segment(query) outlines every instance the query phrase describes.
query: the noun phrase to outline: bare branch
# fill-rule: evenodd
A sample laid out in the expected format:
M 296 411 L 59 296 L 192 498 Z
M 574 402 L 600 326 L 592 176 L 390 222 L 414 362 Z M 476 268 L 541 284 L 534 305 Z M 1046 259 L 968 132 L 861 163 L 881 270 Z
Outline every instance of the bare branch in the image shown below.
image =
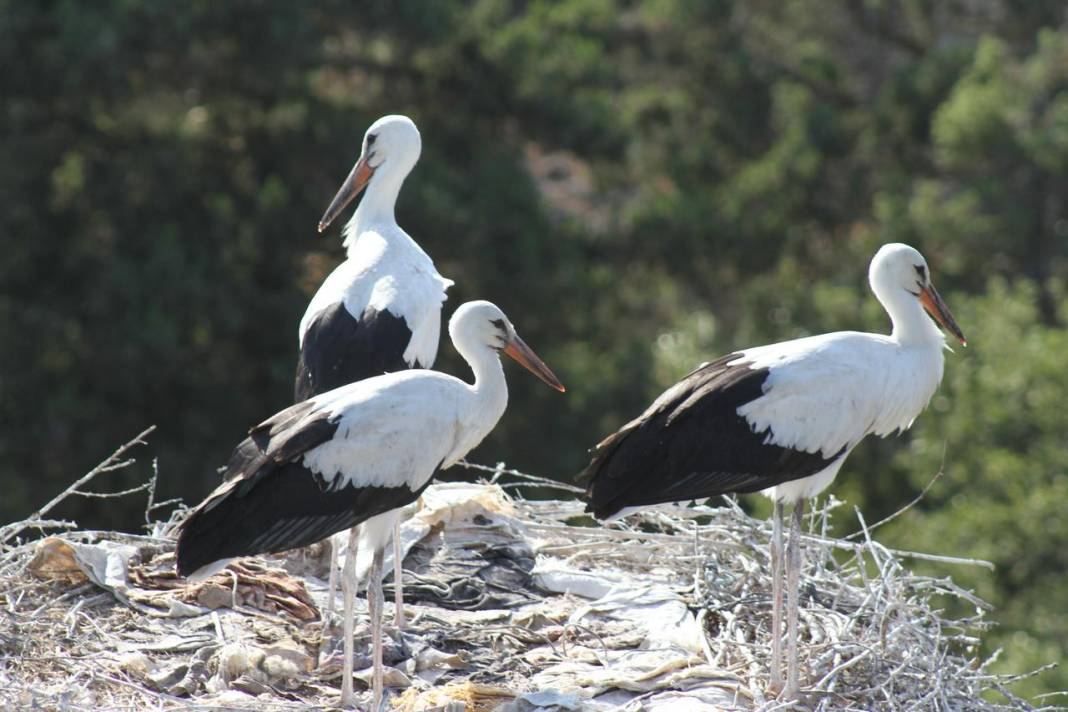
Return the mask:
M 121 491 L 106 493 L 92 492 L 77 490 L 71 491 L 70 494 L 91 498 L 116 498 L 139 492 L 148 490 L 150 486 L 151 482 L 147 482 L 141 485 Z
M 897 511 L 874 524 L 868 527 L 868 531 L 872 531 L 892 521 L 919 503 L 926 495 L 932 487 L 941 477 L 944 473 L 945 459 L 948 442 L 944 442 L 943 446 L 942 461 L 937 472 L 919 494 L 913 500 Z M 852 540 L 860 537 L 863 534 L 862 530 L 843 537 L 848 540 Z
M 80 488 L 101 473 L 123 468 L 135 461 L 131 459 L 119 460 L 130 448 L 140 444 L 147 444 L 144 438 L 155 430 L 156 426 L 152 425 L 120 447 L 107 458 L 55 497 L 25 520 L 7 525 L 0 529 L 0 544 L 5 543 L 26 528 L 34 526 L 34 522 L 40 519 L 71 494 L 79 494 L 85 496 L 94 496 L 93 494 L 80 492 Z M 119 496 L 123 493 L 118 493 L 113 495 L 94 495 L 97 496 Z
M 493 484 L 498 484 L 497 480 L 502 475 L 507 475 L 548 487 L 579 494 L 583 494 L 586 491 L 579 487 L 548 478 L 524 473 L 515 469 L 508 469 L 504 467 L 504 463 L 498 463 L 496 467 L 491 467 L 474 463 L 461 459 L 457 464 L 465 468 L 488 472 L 494 475 L 489 481 Z M 506 484 L 501 486 L 510 486 Z

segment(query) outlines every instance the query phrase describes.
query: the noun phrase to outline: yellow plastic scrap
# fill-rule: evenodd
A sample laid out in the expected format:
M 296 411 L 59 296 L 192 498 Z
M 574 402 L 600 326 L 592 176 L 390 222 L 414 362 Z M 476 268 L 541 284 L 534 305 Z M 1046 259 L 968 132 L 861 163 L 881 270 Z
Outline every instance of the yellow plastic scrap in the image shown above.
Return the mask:
M 464 703 L 466 712 L 491 712 L 501 704 L 514 698 L 518 694 L 504 687 L 473 683 L 468 681 L 450 683 L 442 687 L 423 690 L 410 688 L 392 702 L 392 707 L 400 712 L 422 712 L 442 707 L 451 702 Z
M 42 579 L 55 581 L 62 580 L 74 584 L 84 583 L 88 578 L 78 565 L 73 547 L 65 540 L 55 537 L 48 537 L 37 543 L 33 558 L 28 565 L 29 572 Z

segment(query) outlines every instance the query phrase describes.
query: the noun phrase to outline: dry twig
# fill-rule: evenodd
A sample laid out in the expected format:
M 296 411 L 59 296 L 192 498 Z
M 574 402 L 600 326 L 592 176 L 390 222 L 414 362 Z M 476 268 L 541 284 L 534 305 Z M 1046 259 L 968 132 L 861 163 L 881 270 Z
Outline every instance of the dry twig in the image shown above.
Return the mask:
M 0 544 L 5 544 L 17 534 L 28 528 L 38 526 L 43 516 L 69 496 L 74 495 L 89 497 L 118 497 L 148 489 L 148 483 L 125 491 L 113 493 L 97 493 L 81 491 L 80 488 L 102 473 L 125 468 L 135 461 L 131 459 L 120 460 L 130 448 L 140 444 L 146 444 L 145 438 L 155 430 L 156 426 L 152 425 L 120 447 L 107 458 L 26 519 L 6 525 L 0 529 Z

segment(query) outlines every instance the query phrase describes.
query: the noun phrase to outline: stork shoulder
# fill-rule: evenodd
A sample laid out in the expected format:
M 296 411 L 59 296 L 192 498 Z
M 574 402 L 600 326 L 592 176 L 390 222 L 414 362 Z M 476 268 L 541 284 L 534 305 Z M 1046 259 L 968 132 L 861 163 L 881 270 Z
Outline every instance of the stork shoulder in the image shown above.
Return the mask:
M 440 307 L 447 297 L 446 290 L 453 282 L 438 274 L 430 258 L 406 235 L 404 241 L 388 239 L 377 231 L 369 230 L 361 233 L 349 256 L 331 272 L 313 297 L 301 321 L 298 336 L 301 344 L 314 318 L 329 307 L 340 302 L 353 317 L 358 319 L 369 307 L 377 312 L 387 311 L 406 320 L 413 333 L 418 331 L 428 319 L 440 320 Z M 425 358 L 427 350 L 436 351 L 437 339 L 426 337 L 424 347 L 417 349 L 420 363 L 427 366 L 434 360 Z
M 441 373 L 419 369 L 414 369 L 380 376 L 351 384 L 316 397 L 338 426 L 333 437 L 305 453 L 302 460 L 303 465 L 323 478 L 331 488 L 347 486 L 407 486 L 413 489 L 420 487 L 450 451 L 469 387 L 460 380 Z
M 869 433 L 877 432 L 887 417 L 898 413 L 902 384 L 900 347 L 889 337 L 858 332 L 836 332 L 748 350 L 741 353 L 752 369 L 767 368 L 768 376 L 762 396 L 740 407 L 738 411 L 756 431 L 768 431 L 768 443 L 812 452 L 818 451 L 828 456 L 854 446 Z

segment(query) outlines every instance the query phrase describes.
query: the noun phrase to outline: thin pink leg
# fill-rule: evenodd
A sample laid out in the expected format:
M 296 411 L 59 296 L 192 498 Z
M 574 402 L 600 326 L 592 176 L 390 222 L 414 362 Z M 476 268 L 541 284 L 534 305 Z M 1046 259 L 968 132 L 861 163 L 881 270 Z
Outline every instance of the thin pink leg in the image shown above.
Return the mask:
M 772 626 L 771 665 L 768 690 L 772 695 L 778 695 L 783 689 L 782 666 L 782 619 L 783 597 L 783 523 L 784 507 L 781 501 L 775 501 L 773 511 L 773 533 L 770 546 L 772 585 Z
M 382 571 L 384 555 L 383 549 L 378 549 L 374 555 L 369 573 L 368 592 L 368 601 L 370 621 L 372 630 L 373 694 L 372 710 L 376 712 L 380 709 L 383 697 L 384 678 L 383 671 L 383 661 L 382 616 L 384 600 L 382 588 Z
M 342 684 L 340 705 L 344 708 L 356 707 L 353 686 L 355 597 L 357 584 L 355 568 L 359 537 L 359 526 L 355 526 L 350 531 L 346 552 L 344 570 L 342 574 L 343 603 L 344 615 L 344 656 L 342 672 Z
M 404 611 L 403 592 L 403 555 L 400 534 L 400 521 L 399 516 L 394 523 L 393 537 L 394 553 L 394 624 L 397 630 L 404 630 L 406 623 Z
M 800 692 L 799 678 L 798 629 L 801 562 L 800 541 L 805 502 L 802 498 L 795 504 L 791 527 L 787 567 L 788 579 L 788 596 L 787 600 L 788 614 L 787 649 L 787 683 L 784 696 L 787 701 L 797 700 Z

